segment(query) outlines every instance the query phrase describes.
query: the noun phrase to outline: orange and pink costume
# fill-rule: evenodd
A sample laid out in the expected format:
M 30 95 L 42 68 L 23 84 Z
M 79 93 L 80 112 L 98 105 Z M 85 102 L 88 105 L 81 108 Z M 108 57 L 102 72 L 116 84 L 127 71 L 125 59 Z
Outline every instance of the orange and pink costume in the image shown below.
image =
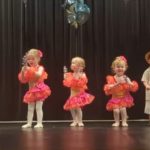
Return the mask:
M 63 85 L 67 87 L 71 88 L 71 90 L 79 91 L 80 92 L 76 95 L 71 97 L 69 97 L 64 105 L 64 109 L 67 110 L 69 110 L 79 108 L 91 103 L 94 99 L 95 97 L 92 95 L 84 91 L 87 89 L 87 84 L 88 80 L 86 76 L 81 77 L 78 79 L 76 79 L 73 75 L 73 73 L 69 72 L 67 74 L 66 72 L 66 77 L 63 81 Z
M 24 76 L 23 77 L 21 71 L 18 75 L 18 78 L 20 82 L 26 84 L 24 83 L 29 83 L 29 90 L 25 93 L 23 101 L 26 103 L 34 102 L 39 101 L 45 101 L 45 100 L 49 95 L 50 97 L 51 92 L 50 87 L 45 84 L 44 81 L 44 80 L 47 79 L 47 75 L 48 76 L 43 67 L 43 69 L 42 75 L 38 78 L 36 75 L 36 71 L 37 72 L 39 67 L 41 67 L 43 66 L 40 66 L 36 68 L 34 67 L 29 67 L 29 69 L 24 72 Z
M 136 81 L 132 81 L 132 85 L 130 85 L 127 83 L 121 83 L 112 88 L 110 88 L 110 85 L 115 84 L 117 83 L 114 77 L 115 76 L 107 76 L 106 78 L 107 82 L 104 87 L 104 91 L 106 95 L 112 95 L 111 99 L 108 102 L 106 106 L 106 108 L 108 111 L 112 111 L 113 109 L 117 109 L 125 107 L 128 108 L 132 107 L 134 105 L 134 101 L 132 95 L 131 97 L 130 92 L 134 92 L 138 90 L 138 83 Z

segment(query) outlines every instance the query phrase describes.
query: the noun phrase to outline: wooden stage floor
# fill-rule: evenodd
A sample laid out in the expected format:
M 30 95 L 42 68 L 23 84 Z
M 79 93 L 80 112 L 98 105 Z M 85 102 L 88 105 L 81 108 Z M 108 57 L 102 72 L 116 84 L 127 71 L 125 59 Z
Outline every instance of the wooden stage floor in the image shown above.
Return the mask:
M 0 150 L 150 150 L 150 126 L 147 125 L 147 122 L 129 122 L 129 127 L 111 127 L 111 122 L 99 122 L 97 123 L 92 122 L 88 123 L 85 123 L 85 127 L 69 127 L 69 123 L 44 123 L 44 129 L 21 129 L 22 124 L 16 123 L 11 124 L 5 123 L 0 124 Z

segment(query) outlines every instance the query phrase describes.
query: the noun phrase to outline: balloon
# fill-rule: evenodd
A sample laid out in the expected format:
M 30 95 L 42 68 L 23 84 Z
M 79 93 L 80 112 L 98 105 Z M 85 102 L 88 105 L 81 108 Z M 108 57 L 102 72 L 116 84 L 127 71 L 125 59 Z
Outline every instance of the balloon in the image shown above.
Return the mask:
M 79 4 L 81 5 L 77 5 L 77 11 L 76 9 L 77 15 L 77 22 L 81 25 L 85 23 L 88 19 L 90 14 L 90 8 L 85 4 Z
M 77 2 L 75 1 L 77 0 L 67 0 L 67 3 L 70 5 Z
M 76 28 L 78 28 L 78 26 L 84 24 L 88 19 L 90 15 L 90 7 L 89 9 L 88 5 L 84 4 L 84 0 L 66 0 L 64 4 L 65 13 L 67 18 L 68 23 Z

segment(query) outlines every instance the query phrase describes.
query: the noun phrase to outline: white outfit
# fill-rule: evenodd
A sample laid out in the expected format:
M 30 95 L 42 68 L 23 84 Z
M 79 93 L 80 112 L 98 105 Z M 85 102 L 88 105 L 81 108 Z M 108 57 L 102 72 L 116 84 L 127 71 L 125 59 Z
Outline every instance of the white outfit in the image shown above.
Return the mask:
M 150 115 L 150 90 L 147 90 L 146 88 L 145 93 L 145 108 L 144 113 Z M 150 67 L 146 69 L 143 74 L 141 81 L 144 82 L 146 82 L 149 86 L 150 84 Z

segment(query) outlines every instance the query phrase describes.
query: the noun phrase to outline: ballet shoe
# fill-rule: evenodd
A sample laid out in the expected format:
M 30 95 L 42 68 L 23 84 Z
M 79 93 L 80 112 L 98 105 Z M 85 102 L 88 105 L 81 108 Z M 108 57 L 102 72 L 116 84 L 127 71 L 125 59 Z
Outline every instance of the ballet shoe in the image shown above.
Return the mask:
M 123 122 L 122 125 L 124 127 L 128 127 L 128 124 L 125 122 Z
M 81 121 L 81 123 L 78 123 L 79 128 L 80 127 L 84 127 L 84 125 Z
M 114 127 L 118 127 L 119 125 L 119 123 L 117 122 L 115 123 L 113 123 L 112 126 Z
M 69 125 L 72 127 L 73 127 L 77 126 L 77 122 L 73 122 Z
M 29 125 L 28 123 L 24 125 L 23 124 L 22 128 L 31 128 L 32 127 L 30 123 Z
M 43 125 L 41 124 L 37 124 L 33 127 L 36 128 L 43 128 Z

